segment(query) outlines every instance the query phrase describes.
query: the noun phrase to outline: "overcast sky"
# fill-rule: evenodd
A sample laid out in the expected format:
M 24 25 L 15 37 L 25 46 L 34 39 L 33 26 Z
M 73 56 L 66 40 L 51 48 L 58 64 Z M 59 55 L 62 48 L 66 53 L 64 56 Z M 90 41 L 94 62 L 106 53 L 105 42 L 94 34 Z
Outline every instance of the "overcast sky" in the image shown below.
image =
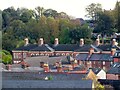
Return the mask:
M 86 7 L 92 3 L 98 3 L 102 4 L 102 8 L 107 10 L 112 9 L 113 9 L 117 0 L 1 0 L 0 5 L 0 9 L 2 10 L 9 7 L 14 6 L 16 8 L 20 7 L 24 7 L 29 9 L 33 9 L 38 6 L 45 7 L 43 8 L 48 9 L 50 8 L 58 11 L 59 12 L 64 11 L 62 12 L 66 12 L 69 15 L 73 16 L 77 18 L 84 18 L 85 14 L 86 14 L 85 9 Z

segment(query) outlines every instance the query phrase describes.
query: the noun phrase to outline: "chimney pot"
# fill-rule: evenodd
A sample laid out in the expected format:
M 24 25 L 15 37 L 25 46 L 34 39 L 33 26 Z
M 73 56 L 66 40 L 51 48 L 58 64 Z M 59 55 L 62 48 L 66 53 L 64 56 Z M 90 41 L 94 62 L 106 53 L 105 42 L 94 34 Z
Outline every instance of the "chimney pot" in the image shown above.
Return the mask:
M 91 54 L 94 53 L 94 48 L 90 48 L 89 55 L 93 55 Z
M 96 39 L 96 46 L 99 46 L 100 44 L 100 40 L 98 39 Z
M 113 39 L 112 42 L 112 46 L 118 45 L 117 44 L 116 39 Z
M 44 43 L 43 38 L 40 38 L 38 42 L 39 45 L 43 45 Z
M 26 38 L 24 39 L 25 43 L 25 46 L 29 44 L 29 42 L 28 38 Z
M 59 43 L 59 42 L 58 38 L 55 38 L 55 40 L 54 45 L 58 45 Z
M 80 46 L 83 46 L 84 44 L 84 39 L 81 38 L 80 41 Z
M 112 49 L 111 52 L 111 54 L 113 57 L 116 51 L 116 49 Z

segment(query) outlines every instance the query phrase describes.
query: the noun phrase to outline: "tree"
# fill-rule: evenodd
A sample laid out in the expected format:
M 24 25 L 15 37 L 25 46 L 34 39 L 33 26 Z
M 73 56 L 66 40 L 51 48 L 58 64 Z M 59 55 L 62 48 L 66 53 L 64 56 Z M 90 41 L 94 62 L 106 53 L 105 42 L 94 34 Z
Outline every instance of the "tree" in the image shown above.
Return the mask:
M 117 31 L 120 32 L 120 2 L 117 1 L 115 7 L 114 12 L 115 20 L 115 24 L 116 22 L 115 28 L 119 30 Z
M 55 19 L 52 17 L 48 17 L 47 19 L 47 23 L 48 31 L 50 32 L 50 36 L 51 38 L 55 38 L 59 36 L 59 21 Z
M 47 18 L 44 16 L 42 16 L 39 21 L 38 24 L 39 25 L 40 25 L 39 29 L 40 35 L 41 38 L 42 36 L 45 40 L 45 43 L 49 43 L 50 39 L 49 40 L 50 35 L 50 31 L 48 30 L 47 23 Z
M 99 16 L 97 14 L 102 11 L 102 7 L 101 4 L 97 3 L 98 4 L 93 3 L 89 5 L 88 5 L 86 9 L 86 11 L 89 13 L 85 16 L 91 19 L 92 20 L 97 20 L 97 16 Z
M 43 16 L 43 12 L 46 10 L 42 7 L 39 6 L 35 8 L 37 16 L 38 21 L 40 18 L 41 17 Z
M 5 50 L 2 50 L 0 53 L 1 55 L 2 53 L 2 62 L 5 64 L 11 64 L 12 62 L 12 55 L 10 54 L 11 53 Z
M 20 16 L 20 20 L 24 22 L 25 24 L 27 22 L 32 18 L 33 14 L 32 10 L 29 10 L 25 8 L 22 8 L 21 11 Z
M 18 14 L 15 10 L 14 7 L 10 7 L 8 8 L 3 10 L 2 13 L 2 17 L 3 21 L 2 24 L 3 22 L 2 27 L 10 26 L 9 25 L 12 20 L 14 20 L 19 19 L 19 15 Z
M 95 26 L 94 32 L 100 33 L 104 35 L 107 35 L 105 34 L 110 35 L 112 34 L 112 32 L 113 29 L 112 28 L 114 27 L 113 20 L 110 16 L 110 15 L 105 12 L 101 12 L 100 14 L 99 12 L 99 17 L 96 23 L 96 28 Z
M 50 9 L 46 9 L 48 10 L 45 10 L 43 14 L 45 15 L 43 16 L 50 17 L 54 17 L 54 18 L 58 16 L 58 14 L 56 10 Z
M 89 39 L 90 41 L 93 29 L 92 31 L 92 29 L 87 26 L 89 25 L 84 25 L 79 27 L 78 27 L 70 31 L 70 35 L 69 35 L 71 39 L 71 41 L 72 39 L 74 43 L 75 43 L 79 42 L 80 38 Z

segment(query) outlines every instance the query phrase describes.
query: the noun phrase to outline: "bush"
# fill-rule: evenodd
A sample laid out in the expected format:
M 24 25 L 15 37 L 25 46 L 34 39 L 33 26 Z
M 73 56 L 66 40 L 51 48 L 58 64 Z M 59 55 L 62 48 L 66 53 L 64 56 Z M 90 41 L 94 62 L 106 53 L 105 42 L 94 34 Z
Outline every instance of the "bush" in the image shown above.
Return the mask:
M 11 64 L 12 62 L 12 55 L 10 54 L 11 53 L 5 50 L 2 50 L 0 53 L 2 56 L 2 62 L 5 64 Z
M 48 80 L 53 80 L 53 76 L 51 74 L 48 78 Z
M 93 41 L 90 39 L 85 39 L 85 44 L 92 44 Z

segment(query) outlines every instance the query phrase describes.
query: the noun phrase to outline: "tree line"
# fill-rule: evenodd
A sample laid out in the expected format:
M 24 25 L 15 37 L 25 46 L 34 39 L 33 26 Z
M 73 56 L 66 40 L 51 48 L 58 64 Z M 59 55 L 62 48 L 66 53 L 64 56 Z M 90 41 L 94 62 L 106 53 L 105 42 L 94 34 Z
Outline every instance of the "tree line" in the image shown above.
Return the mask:
M 59 38 L 60 43 L 68 44 L 69 43 L 78 43 L 80 38 L 84 38 L 86 43 L 89 44 L 94 40 L 92 33 L 99 33 L 105 35 L 107 34 L 110 35 L 116 32 L 120 32 L 120 8 L 119 4 L 120 2 L 117 2 L 115 6 L 114 10 L 103 10 L 101 4 L 97 4 L 93 3 L 86 7 L 86 9 L 85 10 L 89 13 L 85 16 L 89 17 L 89 20 L 86 20 L 85 23 L 83 23 L 78 19 L 71 19 L 71 16 L 68 15 L 64 12 L 60 12 L 60 13 L 55 10 L 51 9 L 44 9 L 44 8 L 39 6 L 37 7 L 33 10 L 25 8 L 19 8 L 15 9 L 14 7 L 10 7 L 6 9 L 0 11 L 1 13 L 2 11 L 2 48 L 6 50 L 10 51 L 20 46 L 24 45 L 24 38 L 29 38 L 31 44 L 32 43 L 33 44 L 38 42 L 38 40 L 40 37 L 44 38 L 45 43 L 54 43 L 54 38 Z

